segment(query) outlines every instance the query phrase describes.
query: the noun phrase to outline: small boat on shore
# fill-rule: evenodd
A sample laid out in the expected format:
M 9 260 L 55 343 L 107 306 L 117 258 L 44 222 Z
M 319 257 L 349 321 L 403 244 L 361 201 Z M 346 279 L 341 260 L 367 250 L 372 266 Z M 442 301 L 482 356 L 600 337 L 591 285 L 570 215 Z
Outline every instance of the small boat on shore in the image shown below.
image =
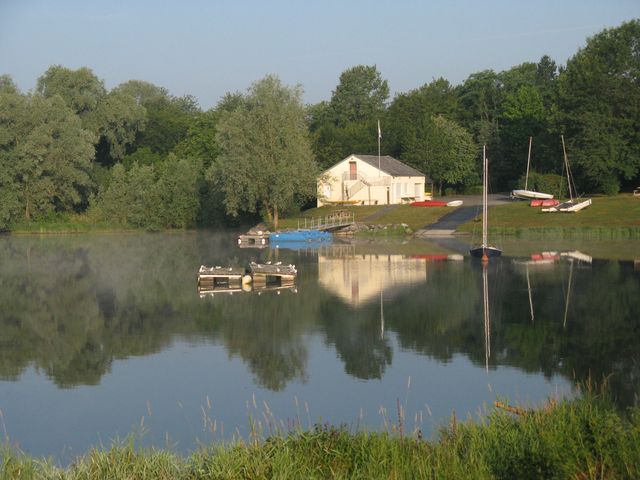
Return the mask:
M 552 207 L 560 204 L 559 200 L 553 199 L 537 199 L 531 201 L 530 204 L 531 207 Z
M 439 207 L 443 206 L 450 207 L 455 207 L 459 206 L 463 204 L 463 200 L 456 200 L 448 202 L 443 201 L 427 200 L 422 201 L 417 201 L 409 203 L 411 206 L 434 207 Z
M 553 199 L 553 195 L 536 191 L 528 190 L 528 179 L 530 167 L 531 152 L 532 140 L 532 136 L 529 139 L 529 145 L 527 163 L 527 167 L 525 179 L 525 184 L 524 189 L 516 189 L 511 192 L 511 197 L 513 198 L 527 200 L 548 200 Z

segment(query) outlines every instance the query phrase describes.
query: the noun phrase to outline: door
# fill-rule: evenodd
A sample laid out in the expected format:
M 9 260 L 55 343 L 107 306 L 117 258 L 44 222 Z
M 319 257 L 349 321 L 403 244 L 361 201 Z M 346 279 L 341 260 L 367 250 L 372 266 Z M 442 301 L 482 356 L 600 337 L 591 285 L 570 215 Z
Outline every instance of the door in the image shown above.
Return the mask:
M 350 177 L 349 175 L 350 180 L 357 180 L 357 162 L 353 161 L 350 161 L 349 164 L 349 169 Z

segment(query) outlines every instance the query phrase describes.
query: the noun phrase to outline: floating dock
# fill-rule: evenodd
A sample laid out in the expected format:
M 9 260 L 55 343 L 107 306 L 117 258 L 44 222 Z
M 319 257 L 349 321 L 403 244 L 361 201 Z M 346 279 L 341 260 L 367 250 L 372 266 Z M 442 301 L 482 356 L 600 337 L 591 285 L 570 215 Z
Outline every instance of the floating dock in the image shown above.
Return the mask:
M 295 265 L 284 265 L 280 262 L 274 263 L 269 262 L 264 264 L 251 262 L 247 268 L 231 267 L 209 267 L 202 265 L 198 272 L 198 290 L 200 294 L 207 293 L 211 294 L 218 291 L 223 291 L 227 293 L 242 292 L 248 292 L 269 289 L 295 289 L 295 282 L 297 271 Z
M 238 237 L 238 245 L 241 247 L 264 247 L 268 244 L 269 238 L 269 232 L 257 231 L 259 232 L 248 232 L 247 234 L 243 234 Z

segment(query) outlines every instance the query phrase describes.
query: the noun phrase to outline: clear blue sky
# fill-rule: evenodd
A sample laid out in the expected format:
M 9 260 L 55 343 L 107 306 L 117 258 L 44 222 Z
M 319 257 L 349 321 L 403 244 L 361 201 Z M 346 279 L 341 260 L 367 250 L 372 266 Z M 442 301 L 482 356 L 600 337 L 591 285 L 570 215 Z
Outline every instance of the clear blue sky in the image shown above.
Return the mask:
M 214 106 L 225 92 L 243 90 L 267 74 L 276 74 L 287 84 L 302 84 L 308 104 L 329 99 L 342 71 L 357 64 L 376 65 L 394 93 L 411 90 L 442 76 L 457 85 L 471 74 L 486 69 L 501 71 L 527 61 L 537 62 L 545 53 L 562 65 L 584 45 L 588 36 L 640 16 L 640 0 L 421 0 L 378 1 L 374 0 L 187 0 L 179 1 L 123 0 L 0 0 L 0 74 L 9 74 L 23 91 L 29 91 L 48 67 L 56 63 L 71 68 L 88 67 L 111 88 L 130 79 L 145 80 L 168 89 L 174 95 L 193 94 L 204 109 Z

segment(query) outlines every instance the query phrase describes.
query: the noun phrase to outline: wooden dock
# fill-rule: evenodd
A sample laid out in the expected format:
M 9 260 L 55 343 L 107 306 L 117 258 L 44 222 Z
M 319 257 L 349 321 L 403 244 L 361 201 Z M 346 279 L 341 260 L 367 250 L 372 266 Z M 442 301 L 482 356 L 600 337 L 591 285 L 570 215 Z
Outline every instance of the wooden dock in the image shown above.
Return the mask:
M 276 289 L 295 289 L 295 282 L 297 271 L 295 265 L 284 265 L 280 262 L 274 263 L 269 262 L 264 264 L 252 262 L 247 268 L 231 267 L 209 267 L 202 265 L 198 272 L 198 292 L 202 295 L 222 291 L 229 293 Z

